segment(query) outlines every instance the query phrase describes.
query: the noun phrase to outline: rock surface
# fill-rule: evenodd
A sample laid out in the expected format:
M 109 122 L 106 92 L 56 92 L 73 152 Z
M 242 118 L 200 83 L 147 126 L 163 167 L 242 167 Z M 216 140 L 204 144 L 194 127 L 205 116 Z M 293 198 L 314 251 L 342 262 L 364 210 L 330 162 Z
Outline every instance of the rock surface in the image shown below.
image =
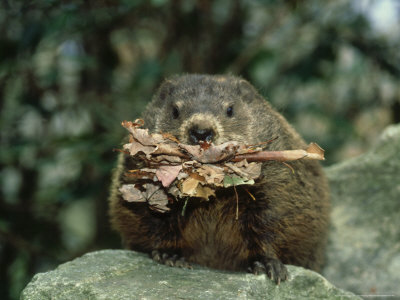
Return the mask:
M 400 299 L 400 155 L 400 125 L 388 127 L 377 142 L 375 147 L 365 154 L 359 157 L 333 166 L 325 169 L 330 180 L 332 195 L 332 227 L 328 252 L 328 263 L 323 273 L 326 278 L 338 286 L 367 297 L 376 296 L 380 298 Z
M 207 269 L 195 266 L 193 270 L 173 268 L 155 263 L 147 255 L 125 250 L 104 250 L 87 254 L 70 262 L 61 265 L 53 271 L 37 274 L 24 290 L 21 296 L 21 300 L 70 299 L 108 299 L 113 300 L 124 299 L 347 299 L 360 299 L 350 293 L 336 288 L 320 275 L 314 272 L 298 267 L 288 266 L 290 277 L 288 281 L 277 286 L 264 275 L 256 276 L 252 274 L 225 272 Z

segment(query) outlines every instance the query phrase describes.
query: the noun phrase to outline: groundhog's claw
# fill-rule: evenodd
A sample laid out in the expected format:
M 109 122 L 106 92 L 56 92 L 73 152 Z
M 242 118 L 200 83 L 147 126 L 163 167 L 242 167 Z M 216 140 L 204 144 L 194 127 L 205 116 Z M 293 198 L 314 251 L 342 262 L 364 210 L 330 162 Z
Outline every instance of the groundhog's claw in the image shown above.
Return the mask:
M 288 272 L 286 267 L 280 260 L 276 259 L 265 258 L 262 262 L 258 261 L 254 261 L 252 266 L 248 268 L 253 274 L 257 275 L 261 274 L 265 274 L 278 285 L 279 285 L 281 281 L 283 281 L 287 280 L 288 276 Z
M 161 253 L 161 252 L 157 250 L 152 250 L 151 255 L 152 259 L 157 262 L 168 266 L 174 267 L 187 268 L 192 269 L 192 267 L 189 263 L 185 261 L 184 257 L 180 257 L 176 254 L 171 255 L 166 253 Z

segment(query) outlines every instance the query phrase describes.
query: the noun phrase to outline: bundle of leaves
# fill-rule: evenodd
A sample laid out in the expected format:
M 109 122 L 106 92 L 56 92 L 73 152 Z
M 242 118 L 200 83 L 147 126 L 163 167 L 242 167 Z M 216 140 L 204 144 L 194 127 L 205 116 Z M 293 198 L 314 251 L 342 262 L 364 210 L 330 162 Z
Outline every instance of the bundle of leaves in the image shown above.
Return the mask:
M 149 133 L 148 129 L 141 128 L 144 124 L 144 120 L 138 119 L 134 122 L 126 121 L 121 123 L 130 133 L 130 141 L 123 146 L 123 152 L 143 162 L 145 167 L 140 169 L 128 170 L 124 175 L 133 179 L 134 183 L 123 184 L 120 189 L 123 199 L 129 202 L 147 202 L 152 209 L 161 212 L 169 211 L 168 203 L 180 199 L 200 198 L 206 200 L 215 195 L 215 189 L 220 188 L 226 188 L 239 185 L 252 185 L 261 174 L 262 161 L 275 160 L 283 162 L 301 159 L 324 159 L 324 152 L 317 144 L 313 143 L 305 150 L 263 151 L 262 145 L 272 141 L 256 145 L 246 145 L 231 141 L 218 145 L 207 142 L 201 142 L 197 145 L 181 144 L 177 138 L 168 133 Z

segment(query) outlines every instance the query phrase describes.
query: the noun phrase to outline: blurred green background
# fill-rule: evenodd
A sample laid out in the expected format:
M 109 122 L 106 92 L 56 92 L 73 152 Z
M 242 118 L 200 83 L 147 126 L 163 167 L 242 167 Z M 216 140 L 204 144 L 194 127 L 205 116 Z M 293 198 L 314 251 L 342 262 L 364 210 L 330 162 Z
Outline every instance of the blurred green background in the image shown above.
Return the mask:
M 0 4 L 0 261 L 0 299 L 17 299 L 21 291 L 35 273 L 51 270 L 59 264 L 93 250 L 120 247 L 119 237 L 110 230 L 107 215 L 107 199 L 111 173 L 117 154 L 111 149 L 118 148 L 126 131 L 119 125 L 122 120 L 133 120 L 139 115 L 164 77 L 183 72 L 238 74 L 252 82 L 297 129 L 309 141 L 318 142 L 327 152 L 327 165 L 359 155 L 375 143 L 378 135 L 387 125 L 400 122 L 400 41 L 399 2 L 395 0 L 274 1 L 248 0 L 167 0 L 137 1 L 119 0 L 60 1 L 52 0 L 22 1 L 2 0 Z

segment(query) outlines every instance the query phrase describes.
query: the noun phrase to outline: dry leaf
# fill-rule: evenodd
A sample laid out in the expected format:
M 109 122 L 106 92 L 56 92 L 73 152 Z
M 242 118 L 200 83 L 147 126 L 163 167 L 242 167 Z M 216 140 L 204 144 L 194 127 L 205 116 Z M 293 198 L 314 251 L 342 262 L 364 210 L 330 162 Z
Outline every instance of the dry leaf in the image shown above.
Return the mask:
M 230 142 L 227 142 L 219 145 L 215 145 L 211 144 L 211 145 L 207 147 L 203 147 L 199 145 L 193 145 L 179 144 L 180 147 L 188 152 L 191 158 L 202 163 L 215 163 L 232 158 L 236 155 L 237 151 L 240 147 L 238 143 L 234 141 Z
M 182 169 L 182 165 L 172 165 L 168 166 L 162 165 L 164 166 L 160 166 L 157 170 L 156 175 L 160 182 L 161 180 L 163 187 L 167 187 L 175 180 L 179 173 Z
M 204 164 L 197 168 L 196 171 L 198 174 L 204 178 L 207 184 L 218 186 L 223 186 L 223 180 L 225 175 L 224 170 L 224 168 L 222 167 L 217 166 L 208 164 Z
M 123 147 L 123 149 L 128 150 L 130 155 L 134 157 L 137 153 L 142 152 L 147 155 L 153 153 L 156 148 L 153 146 L 145 146 L 139 143 L 131 142 L 133 143 L 125 144 Z
M 149 159 L 151 159 L 151 161 L 159 163 L 171 163 L 178 164 L 176 163 L 182 164 L 182 160 L 181 158 L 177 156 L 167 155 L 156 155 L 158 156 L 153 156 Z
M 142 186 L 144 190 L 140 190 L 136 185 L 132 184 L 125 184 L 121 186 L 120 191 L 124 200 L 130 202 L 148 202 L 151 208 L 160 212 L 165 212 L 171 209 L 167 207 L 168 201 L 168 197 L 164 190 L 159 187 L 160 186 L 153 184 L 149 183 Z
M 245 160 L 244 160 L 237 163 L 225 163 L 225 165 L 238 175 L 244 178 L 253 179 L 260 177 L 262 164 L 261 163 L 257 163 L 255 162 L 249 163 Z
M 147 199 L 143 196 L 142 192 L 136 188 L 134 184 L 123 184 L 119 189 L 119 190 L 121 193 L 124 200 L 130 202 L 146 202 Z
M 171 208 L 167 207 L 168 203 L 168 197 L 166 193 L 163 189 L 156 185 L 152 184 L 147 184 L 145 185 L 146 189 L 146 192 L 147 200 L 151 209 L 155 210 L 159 212 L 163 213 L 170 210 L 170 209 Z
M 177 144 L 173 144 L 171 143 L 167 144 L 163 144 L 159 143 L 160 144 L 157 144 L 154 154 L 163 154 L 180 157 L 187 157 L 187 156 L 183 154 Z
M 201 183 L 200 182 L 198 179 L 191 177 L 189 177 L 183 181 L 180 187 L 180 191 L 185 195 L 190 196 L 194 196 L 196 193 L 197 186 Z
M 194 197 L 203 198 L 201 199 L 208 200 L 210 196 L 215 196 L 215 191 L 209 187 L 205 186 L 202 186 L 200 183 L 197 187 L 196 192 L 193 196 Z
M 324 160 L 324 152 L 325 152 L 318 144 L 314 143 L 310 143 L 306 151 L 307 151 L 308 155 L 307 154 L 308 159 L 311 159 Z
M 178 139 L 176 137 L 169 133 L 162 133 L 163 138 L 166 139 L 170 140 L 178 144 L 180 143 Z
M 129 170 L 123 174 L 126 180 L 133 181 L 139 179 L 147 179 L 154 180 L 155 176 L 156 169 L 151 169 L 143 168 L 145 169 L 135 170 Z
M 197 179 L 189 176 L 188 178 L 183 181 L 179 188 L 180 191 L 183 196 L 195 197 L 202 198 L 206 200 L 211 196 L 215 196 L 215 194 L 214 190 L 209 187 L 205 186 L 202 185 L 200 180 Z

